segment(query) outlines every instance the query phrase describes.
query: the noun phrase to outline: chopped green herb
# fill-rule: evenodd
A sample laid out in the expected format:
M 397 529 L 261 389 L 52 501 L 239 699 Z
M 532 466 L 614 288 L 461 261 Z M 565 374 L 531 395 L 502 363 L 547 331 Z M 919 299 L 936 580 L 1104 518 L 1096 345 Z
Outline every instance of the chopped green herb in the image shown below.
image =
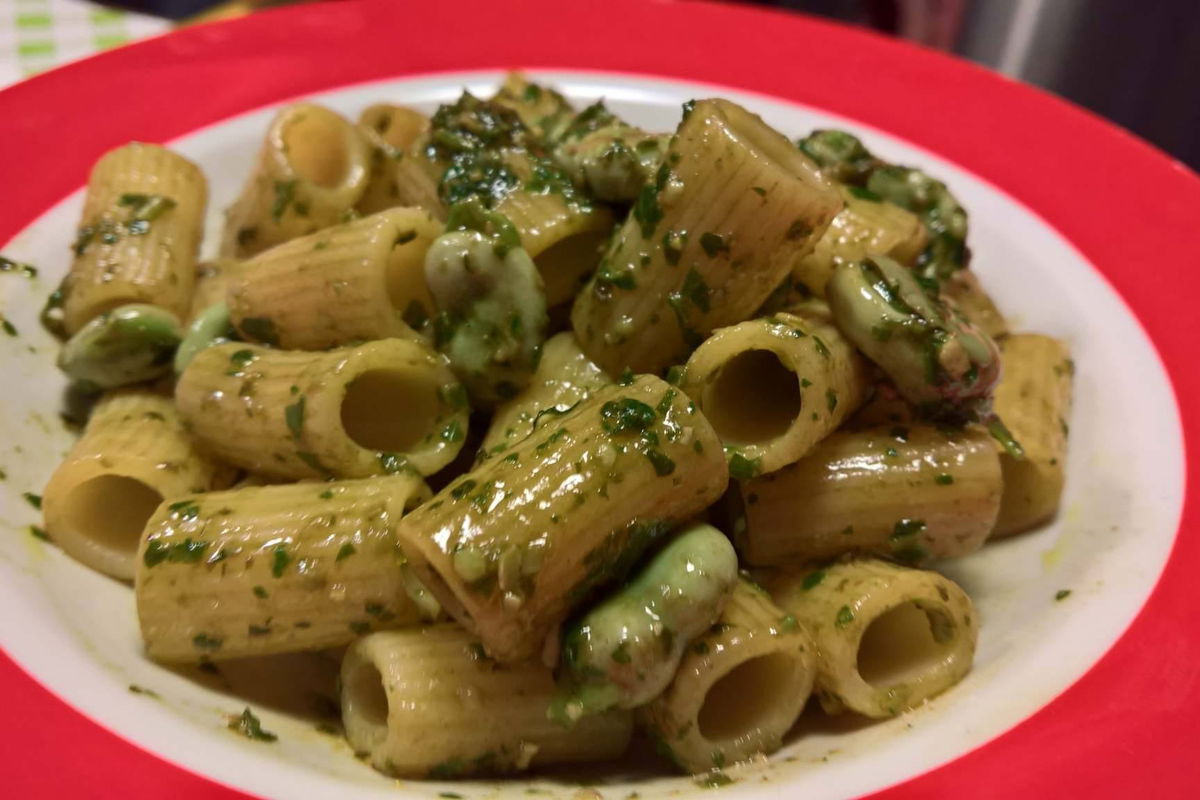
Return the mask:
M 710 232 L 704 232 L 700 237 L 699 241 L 702 249 L 710 258 L 714 257 L 720 253 L 730 253 L 730 247 L 724 236 Z
M 340 547 L 334 561 L 339 562 L 355 554 L 356 550 L 355 546 L 351 543 L 347 542 Z
M 186 499 L 169 504 L 168 509 L 172 515 L 179 518 L 184 521 L 190 521 L 197 518 L 200 511 L 199 504 L 193 499 Z
M 0 328 L 2 328 L 5 333 L 12 337 L 17 337 L 19 333 L 16 327 L 6 317 L 0 316 Z
M 28 264 L 17 262 L 4 256 L 0 256 L 0 272 L 6 273 L 11 272 L 19 272 L 29 278 L 35 278 L 38 272 L 36 268 Z
M 31 492 L 25 492 L 21 494 L 25 501 L 35 509 L 40 510 L 42 507 L 42 498 L 41 496 Z
M 939 485 L 950 485 L 954 483 L 954 479 L 953 476 L 947 473 L 940 473 L 935 476 L 935 483 Z
M 244 334 L 257 341 L 274 346 L 278 346 L 278 334 L 273 320 L 267 317 L 250 317 L 242 320 L 239 327 Z
M 1056 592 L 1055 597 L 1055 601 L 1061 601 L 1065 599 L 1073 592 L 1069 589 L 1061 589 Z
M 838 399 L 836 391 L 831 388 L 826 391 L 827 410 L 831 413 L 835 410 L 838 404 Z
M 251 740 L 269 742 L 273 742 L 279 739 L 277 735 L 263 729 L 260 721 L 247 706 L 240 716 L 231 718 L 228 728 Z
M 288 206 L 292 204 L 294 200 L 296 182 L 293 179 L 288 181 L 275 181 L 274 186 L 274 200 L 271 212 L 272 218 L 275 223 L 279 223 Z
M 841 629 L 851 624 L 855 618 L 853 612 L 847 605 L 843 605 L 836 614 L 835 623 L 836 628 Z
M 285 422 L 292 435 L 293 439 L 298 442 L 302 436 L 305 413 L 306 401 L 306 397 L 302 394 L 297 401 L 293 404 L 286 406 L 284 412 Z
M 281 544 L 274 547 L 272 558 L 272 573 L 275 578 L 280 578 L 292 560 L 292 556 L 287 551 L 285 545 Z
M 197 541 L 189 537 L 181 541 L 167 544 L 158 539 L 154 539 L 149 542 L 143 555 L 143 561 L 146 567 L 153 567 L 165 561 L 171 563 L 196 563 L 202 559 L 209 545 L 209 542 Z
M 398 234 L 394 243 L 394 246 L 399 246 L 412 241 L 417 238 L 417 231 L 409 229 L 411 230 L 404 231 Z
M 192 640 L 194 647 L 199 650 L 214 651 L 219 649 L 223 642 L 223 638 L 205 633 L 201 633 L 194 636 Z
M 267 591 L 264 586 L 259 585 L 255 585 L 252 590 L 253 594 L 257 597 L 261 599 L 265 599 L 269 596 Z
M 447 443 L 456 443 L 460 441 L 465 437 L 461 426 L 458 420 L 453 420 L 443 428 L 440 434 L 440 438 Z
M 741 480 L 749 480 L 758 475 L 761 469 L 761 457 L 750 459 L 739 451 L 730 449 L 727 453 L 729 457 L 729 470 L 731 477 Z
M 609 401 L 603 404 L 600 414 L 602 428 L 610 434 L 617 434 L 632 430 L 643 431 L 652 425 L 656 419 L 654 410 L 648 405 L 633 398 L 626 397 L 615 401 Z
M 645 454 L 646 458 L 651 462 L 658 476 L 665 476 L 673 473 L 676 467 L 675 462 L 668 456 L 660 450 L 654 447 L 646 448 Z
M 810 235 L 813 231 L 812 227 L 806 223 L 803 219 L 797 218 L 790 225 L 785 234 L 785 238 L 789 240 L 799 239 Z
M 35 524 L 28 527 L 32 536 L 41 540 L 49 542 L 51 540 L 45 530 Z
M 813 589 L 823 581 L 826 576 L 826 571 L 823 569 L 818 569 L 807 574 L 803 579 L 801 585 L 802 590 L 807 591 Z

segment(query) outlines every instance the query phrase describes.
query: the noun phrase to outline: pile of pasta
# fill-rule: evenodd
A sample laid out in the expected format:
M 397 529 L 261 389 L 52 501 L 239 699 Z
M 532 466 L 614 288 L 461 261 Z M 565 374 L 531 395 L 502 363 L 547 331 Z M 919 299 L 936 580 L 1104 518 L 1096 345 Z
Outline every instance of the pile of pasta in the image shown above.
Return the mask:
M 308 102 L 282 108 L 267 131 L 256 168 L 227 214 L 221 258 L 196 264 L 208 189 L 199 168 L 164 148 L 135 142 L 107 153 L 92 171 L 70 273 L 44 313 L 66 338 L 59 364 L 96 402 L 81 437 L 44 489 L 46 533 L 80 563 L 133 584 L 146 655 L 164 663 L 212 662 L 266 654 L 345 648 L 339 690 L 346 738 L 381 771 L 407 777 L 510 773 L 557 762 L 616 759 L 639 728 L 681 770 L 702 775 L 779 749 L 812 696 L 826 712 L 892 718 L 950 688 L 970 671 L 980 620 L 964 590 L 928 566 L 1051 519 L 1062 494 L 1072 366 L 1063 342 L 1010 330 L 970 269 L 966 214 L 945 185 L 921 171 L 881 161 L 848 132 L 821 130 L 793 143 L 748 111 L 721 98 L 688 102 L 673 134 L 643 132 L 596 104 L 578 111 L 556 92 L 513 74 L 490 100 L 465 94 L 430 117 L 399 105 L 370 106 L 356 123 Z

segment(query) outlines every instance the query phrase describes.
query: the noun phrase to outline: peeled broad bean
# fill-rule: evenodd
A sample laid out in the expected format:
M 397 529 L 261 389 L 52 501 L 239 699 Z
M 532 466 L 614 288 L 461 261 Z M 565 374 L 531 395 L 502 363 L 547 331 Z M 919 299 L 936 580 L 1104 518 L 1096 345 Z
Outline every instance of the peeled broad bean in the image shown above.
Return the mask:
M 688 642 L 709 628 L 719 616 L 738 578 L 736 552 L 727 537 L 711 525 L 698 524 L 675 537 L 626 585 L 571 625 L 563 636 L 563 691 L 549 710 L 550 717 L 569 725 L 580 717 L 613 708 L 634 708 L 653 700 L 671 683 Z
M 532 260 L 519 243 L 519 236 L 501 215 L 477 208 L 464 215 L 455 208 L 450 213 L 447 232 L 433 242 L 426 256 L 425 268 L 427 283 L 439 310 L 434 329 L 435 343 L 447 359 L 477 405 L 488 407 L 513 396 L 529 382 L 537 365 L 548 324 L 542 279 Z
M 101 314 L 87 323 L 65 343 L 59 355 L 58 365 L 70 378 L 104 389 L 152 380 L 170 372 L 173 356 L 182 338 L 181 326 L 177 318 L 166 310 L 148 304 L 128 304 Z
M 235 330 L 232 324 L 227 303 L 222 302 L 210 306 L 198 314 L 188 327 L 186 333 L 176 351 L 174 358 L 174 370 L 177 375 L 181 374 L 196 355 L 202 350 L 211 346 L 227 342 L 235 338 Z

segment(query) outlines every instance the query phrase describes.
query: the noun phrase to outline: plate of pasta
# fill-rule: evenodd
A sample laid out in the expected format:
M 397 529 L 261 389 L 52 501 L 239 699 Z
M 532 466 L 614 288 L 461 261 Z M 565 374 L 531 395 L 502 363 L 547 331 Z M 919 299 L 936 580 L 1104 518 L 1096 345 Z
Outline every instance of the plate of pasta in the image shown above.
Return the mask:
M 59 165 L 15 159 L 13 169 L 52 174 L 48 188 L 3 201 L 3 364 L 14 385 L 3 419 L 0 620 L 4 700 L 28 717 L 29 775 L 39 769 L 38 740 L 61 739 L 105 764 L 51 777 L 80 792 L 101 771 L 126 793 L 330 797 L 663 797 L 715 789 L 744 796 L 912 796 L 987 789 L 1002 797 L 1055 776 L 1081 788 L 1124 778 L 1115 762 L 1096 772 L 1096 754 L 1143 747 L 1157 757 L 1164 788 L 1178 791 L 1190 766 L 1164 742 L 1183 717 L 1130 710 L 1170 691 L 1195 699 L 1184 677 L 1155 673 L 1145 652 L 1198 604 L 1185 576 L 1196 547 L 1176 540 L 1186 492 L 1183 423 L 1195 380 L 1179 377 L 1178 296 L 1132 290 L 1131 246 L 1106 240 L 1093 199 L 1073 218 L 1060 197 L 1034 192 L 1036 169 L 987 147 L 990 117 L 965 112 L 956 140 L 880 88 L 852 101 L 742 68 L 727 76 L 684 42 L 652 58 L 567 42 L 539 2 L 509 17 L 481 2 L 450 32 L 448 11 L 348 2 L 193 29 L 91 60 L 0 93 L 0 109 L 71 152 Z M 864 54 L 831 88 L 888 65 L 948 103 L 1000 81 L 943 59 L 811 21 L 691 4 L 617 3 L 624 16 L 691 31 L 689 42 L 777 25 L 821 45 L 800 60 L 811 76 L 837 47 Z M 1015 115 L 1027 104 L 1094 159 L 1124 152 L 1163 196 L 1163 213 L 1127 226 L 1186 264 L 1183 218 L 1199 182 L 1152 151 L 1054 101 L 1006 84 L 993 93 Z M 60 131 L 40 109 L 94 101 L 93 86 L 145 71 L 147 95 L 174 113 L 131 106 L 85 130 Z M 242 76 L 246 88 L 207 98 L 201 88 L 240 68 L 247 43 L 289 68 Z M 535 57 L 492 31 L 531 24 L 557 45 Z M 418 18 L 438 36 L 395 54 L 387 34 Z M 1050 755 L 1044 743 L 1088 719 L 1094 730 Z M 601 32 L 623 30 L 612 9 L 581 11 Z M 159 82 L 152 69 L 188 58 L 190 73 Z M 1171 659 L 1200 654 L 1193 636 L 1176 634 Z M 1132 724 L 1146 742 L 1131 745 L 1116 732 Z M 1094 162 L 1060 168 L 1084 182 Z

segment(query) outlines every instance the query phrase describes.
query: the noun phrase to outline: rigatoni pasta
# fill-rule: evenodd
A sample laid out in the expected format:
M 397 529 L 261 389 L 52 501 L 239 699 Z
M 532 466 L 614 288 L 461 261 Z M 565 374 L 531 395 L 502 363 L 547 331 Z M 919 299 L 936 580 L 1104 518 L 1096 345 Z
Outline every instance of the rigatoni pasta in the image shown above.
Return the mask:
M 227 462 L 256 473 L 281 478 L 365 477 L 410 469 L 429 475 L 449 463 L 464 444 L 468 423 L 465 392 L 441 359 L 419 340 L 386 339 L 326 352 L 281 351 L 243 343 L 227 343 L 200 351 L 181 376 L 174 393 L 181 415 L 204 446 Z
M 226 296 L 233 324 L 245 339 L 291 350 L 322 350 L 359 341 L 412 335 L 436 314 L 424 273 L 425 253 L 443 228 L 423 208 L 398 208 L 327 228 L 316 233 L 291 240 L 249 259 L 228 282 Z
M 979 548 L 992 530 L 1000 505 L 1002 485 L 998 455 L 986 433 L 970 429 L 959 432 L 943 431 L 928 425 L 915 424 L 834 433 L 822 441 L 805 458 L 781 470 L 738 483 L 731 496 L 732 525 L 741 557 L 753 566 L 795 565 L 830 558 L 849 552 L 872 553 L 910 563 L 965 555 Z
M 774 598 L 813 639 L 816 656 L 816 694 L 827 713 L 850 710 L 869 717 L 889 717 L 914 708 L 959 682 L 969 670 L 976 646 L 978 619 L 970 600 L 958 585 L 935 572 L 910 569 L 879 561 L 865 560 L 840 563 L 807 571 L 778 573 L 767 579 L 766 586 Z
M 1024 458 L 1018 460 L 1006 453 L 1000 455 L 1004 489 L 993 536 L 1001 537 L 1025 530 L 1051 518 L 1058 508 L 1065 481 L 1065 467 L 1074 367 L 1067 345 L 1059 340 L 1037 334 L 1013 334 L 1001 343 L 1004 374 L 996 390 L 995 401 L 997 411 L 1006 421 L 1024 449 Z
M 658 372 L 682 360 L 714 329 L 744 320 L 753 313 L 821 236 L 842 204 L 839 194 L 801 153 L 754 115 L 727 101 L 707 100 L 690 107 L 653 181 L 645 185 L 591 280 L 574 302 L 571 324 L 585 352 L 612 375 L 628 368 L 636 372 Z
M 222 255 L 244 258 L 296 237 L 309 234 L 343 220 L 365 193 L 369 174 L 369 147 L 355 126 L 334 112 L 314 104 L 300 103 L 282 109 L 272 121 L 260 151 L 257 167 L 226 216 Z
M 101 399 L 92 413 L 83 435 L 52 475 L 42 495 L 46 534 L 71 556 L 98 571 L 125 581 L 134 578 L 135 556 L 144 525 L 164 498 L 223 487 L 233 480 L 233 471 L 216 461 L 197 446 L 170 397 L 145 388 L 114 391 Z
M 655 738 L 658 748 L 687 772 L 701 773 L 779 749 L 806 704 L 814 683 L 816 659 L 812 640 L 791 615 L 776 606 L 762 589 L 745 580 L 737 585 L 717 623 L 689 646 L 673 682 L 659 697 L 638 711 L 640 724 Z
M 109 389 L 42 498 L 48 537 L 86 565 L 133 583 L 139 625 L 148 658 L 185 666 L 312 650 L 343 662 L 337 694 L 348 743 L 382 773 L 415 780 L 515 773 L 557 763 L 615 759 L 628 748 L 635 718 L 663 755 L 706 787 L 732 781 L 723 768 L 778 750 L 813 692 L 824 711 L 880 718 L 901 714 L 959 683 L 971 668 L 980 622 L 964 589 L 925 567 L 1052 518 L 1062 497 L 1074 365 L 1061 341 L 1013 331 L 970 268 L 966 212 L 944 183 L 918 169 L 884 162 L 846 132 L 817 130 L 794 145 L 747 110 L 720 98 L 689 101 L 674 132 L 644 129 L 598 102 L 576 108 L 559 92 L 513 73 L 489 101 L 468 93 L 435 109 L 380 102 L 361 111 L 356 123 L 307 102 L 283 108 L 270 124 L 255 170 L 228 212 L 223 258 L 193 264 L 206 191 L 198 169 L 162 148 L 133 144 L 104 156 L 92 176 L 64 310 L 55 293 L 44 319 L 69 321 L 59 363 L 79 397 Z M 249 710 L 234 725 L 253 737 L 257 724 Z
M 108 152 L 96 163 L 89 180 L 81 223 L 72 246 L 75 257 L 65 284 L 63 307 L 65 332 L 73 334 L 99 314 L 128 303 L 153 304 L 183 319 L 189 311 L 194 281 L 194 268 L 207 202 L 207 183 L 200 169 L 186 159 L 157 145 L 134 142 Z
M 643 375 L 631 383 L 604 388 L 532 436 L 487 461 L 452 483 L 402 522 L 396 536 L 416 573 L 452 616 L 480 638 L 489 655 L 506 664 L 532 658 L 568 613 L 598 588 L 617 576 L 672 524 L 701 511 L 723 492 L 728 478 L 720 445 L 708 423 L 686 396 L 660 379 Z
M 250 487 L 205 494 L 178 493 L 166 497 L 148 521 L 137 556 L 135 590 L 140 627 L 148 656 L 166 662 L 192 662 L 318 649 L 347 644 L 365 632 L 418 624 L 423 611 L 409 596 L 393 530 L 404 513 L 427 498 L 430 491 L 419 477 L 409 474 L 335 482 Z
M 633 728 L 631 711 L 613 710 L 585 718 L 569 729 L 549 720 L 546 712 L 555 691 L 552 671 L 540 663 L 498 664 L 488 657 L 477 640 L 455 625 L 439 625 L 415 630 L 373 634 L 358 641 L 346 654 L 341 673 L 342 719 L 350 745 L 383 772 L 399 777 L 443 779 L 524 771 L 532 766 L 557 763 L 608 760 L 621 755 L 628 746 Z
M 858 408 L 868 389 L 867 365 L 853 346 L 831 325 L 817 318 L 780 312 L 716 331 L 692 354 L 685 367 L 680 387 L 694 399 L 714 427 L 727 452 L 735 478 L 748 478 L 778 469 L 800 459 Z

